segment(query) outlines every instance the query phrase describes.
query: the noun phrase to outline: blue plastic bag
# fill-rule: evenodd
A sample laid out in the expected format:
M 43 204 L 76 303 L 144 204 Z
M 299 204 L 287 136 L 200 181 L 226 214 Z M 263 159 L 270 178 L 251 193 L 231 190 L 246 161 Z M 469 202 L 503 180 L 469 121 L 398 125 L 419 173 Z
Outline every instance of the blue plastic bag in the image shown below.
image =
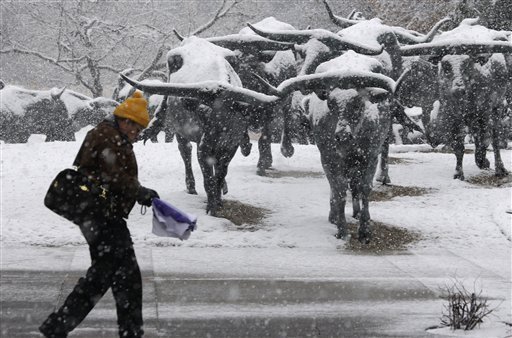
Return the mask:
M 192 231 L 196 229 L 197 216 L 185 212 L 180 210 L 171 204 L 155 197 L 152 202 L 153 218 L 153 224 L 152 233 L 158 236 L 179 238 L 181 240 L 185 240 L 189 238 Z

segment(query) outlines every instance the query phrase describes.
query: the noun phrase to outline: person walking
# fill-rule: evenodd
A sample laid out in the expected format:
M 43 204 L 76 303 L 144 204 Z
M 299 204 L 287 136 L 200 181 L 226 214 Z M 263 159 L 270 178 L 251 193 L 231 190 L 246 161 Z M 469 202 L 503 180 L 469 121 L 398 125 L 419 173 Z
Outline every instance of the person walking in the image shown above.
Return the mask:
M 131 237 L 126 220 L 136 201 L 143 206 L 151 206 L 152 198 L 159 198 L 158 192 L 144 187 L 139 183 L 137 163 L 132 144 L 137 140 L 139 134 L 149 123 L 148 105 L 141 92 L 137 91 L 117 107 L 112 116 L 101 122 L 87 134 L 74 162 L 75 166 L 93 182 L 106 188 L 108 195 L 113 202 L 108 212 L 102 211 L 87 213 L 79 223 L 79 227 L 88 244 L 91 258 L 91 264 L 84 277 L 79 280 L 60 308 L 46 319 L 38 329 L 46 338 L 62 338 L 79 325 L 110 287 L 115 300 L 120 338 L 143 337 L 142 296 L 142 278 L 135 254 Z

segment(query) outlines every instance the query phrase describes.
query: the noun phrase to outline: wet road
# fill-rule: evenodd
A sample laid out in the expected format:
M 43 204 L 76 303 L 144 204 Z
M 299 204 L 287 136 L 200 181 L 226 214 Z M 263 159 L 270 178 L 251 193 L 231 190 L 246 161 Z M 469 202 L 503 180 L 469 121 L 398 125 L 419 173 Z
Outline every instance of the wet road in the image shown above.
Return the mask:
M 146 337 L 424 337 L 435 337 L 424 329 L 439 320 L 431 315 L 441 304 L 435 294 L 419 282 L 412 279 L 393 280 L 353 279 L 331 281 L 308 279 L 259 279 L 228 277 L 211 278 L 180 275 L 156 275 L 151 271 L 144 271 L 144 312 Z M 55 306 L 59 305 L 81 275 L 80 271 L 27 271 L 3 270 L 1 277 L 2 311 L 1 316 L 1 337 L 39 337 L 37 327 Z M 69 337 L 117 337 L 115 308 L 112 296 L 109 291 L 80 326 Z

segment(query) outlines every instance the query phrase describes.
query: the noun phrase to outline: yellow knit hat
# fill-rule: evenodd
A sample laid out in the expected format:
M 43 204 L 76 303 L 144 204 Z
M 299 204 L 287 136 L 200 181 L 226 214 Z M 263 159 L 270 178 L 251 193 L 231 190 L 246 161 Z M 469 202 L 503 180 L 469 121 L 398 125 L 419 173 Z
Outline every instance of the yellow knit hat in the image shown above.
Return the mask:
M 126 99 L 126 100 L 116 107 L 113 114 L 118 117 L 125 118 L 129 119 L 146 128 L 149 123 L 149 116 L 147 106 L 148 102 L 140 91 L 135 91 L 132 96 Z

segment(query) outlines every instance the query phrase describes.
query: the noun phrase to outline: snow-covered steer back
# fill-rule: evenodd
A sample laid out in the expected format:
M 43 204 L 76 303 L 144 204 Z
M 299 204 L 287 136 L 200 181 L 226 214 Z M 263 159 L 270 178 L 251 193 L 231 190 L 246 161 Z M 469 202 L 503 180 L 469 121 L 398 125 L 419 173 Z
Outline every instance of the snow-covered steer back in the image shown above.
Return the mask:
M 156 119 L 170 118 L 176 132 L 180 151 L 186 167 L 186 185 L 189 193 L 195 193 L 195 183 L 191 167 L 191 149 L 189 140 L 197 143 L 198 160 L 202 170 L 208 202 L 207 211 L 214 215 L 221 206 L 221 195 L 230 161 L 234 156 L 247 128 L 247 120 L 242 113 L 247 105 L 271 104 L 277 101 L 278 97 L 266 95 L 242 88 L 240 79 L 229 62 L 230 59 L 236 57 L 232 51 L 215 45 L 201 38 L 192 36 L 183 40 L 180 46 L 168 52 L 167 57 L 169 76 L 169 83 L 159 85 L 136 82 L 121 74 L 124 79 L 135 87 L 149 93 L 154 93 L 168 96 L 156 114 Z
M 0 91 L 0 139 L 8 143 L 25 143 L 31 134 L 42 134 L 46 135 L 46 141 L 74 141 L 74 135 L 65 105 L 61 97 L 65 89 L 53 88 L 49 90 L 31 90 L 16 86 L 6 85 Z
M 77 92 L 69 90 L 65 90 L 61 97 L 61 99 L 65 104 L 68 116 L 71 121 L 72 132 L 74 133 L 87 126 L 94 126 L 112 114 L 119 103 L 115 101 L 105 97 L 92 98 Z

